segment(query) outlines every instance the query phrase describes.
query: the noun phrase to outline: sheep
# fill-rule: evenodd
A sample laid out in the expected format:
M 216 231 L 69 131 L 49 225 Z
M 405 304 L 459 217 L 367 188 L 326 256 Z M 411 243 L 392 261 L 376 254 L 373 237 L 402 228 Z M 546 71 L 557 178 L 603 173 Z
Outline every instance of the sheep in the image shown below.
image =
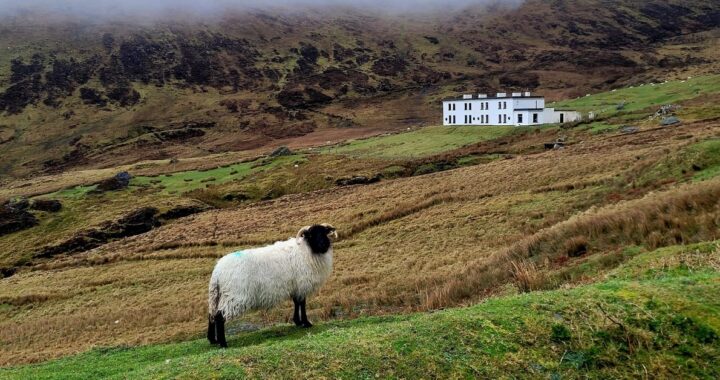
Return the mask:
M 333 254 L 331 237 L 337 237 L 336 229 L 327 223 L 302 228 L 294 238 L 261 248 L 246 250 L 229 254 L 219 260 L 212 273 L 209 286 L 209 308 L 208 341 L 226 349 L 225 322 L 237 317 L 251 310 L 268 309 L 288 299 L 293 299 L 294 305 L 293 321 L 297 327 L 312 328 L 306 314 L 306 298 L 316 292 L 326 281 L 332 272 Z

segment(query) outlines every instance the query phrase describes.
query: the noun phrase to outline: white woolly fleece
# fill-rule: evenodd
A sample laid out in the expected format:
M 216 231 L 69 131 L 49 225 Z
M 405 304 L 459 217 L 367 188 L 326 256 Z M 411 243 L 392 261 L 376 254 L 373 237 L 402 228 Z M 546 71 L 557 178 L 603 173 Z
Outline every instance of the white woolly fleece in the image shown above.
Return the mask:
M 305 239 L 300 237 L 276 243 L 270 246 L 242 251 L 225 256 L 218 261 L 211 277 L 209 289 L 209 314 L 212 318 L 220 310 L 226 320 L 237 317 L 250 310 L 268 309 L 286 300 L 296 297 L 304 298 L 318 291 L 332 273 L 333 252 L 331 247 L 325 254 L 313 254 Z

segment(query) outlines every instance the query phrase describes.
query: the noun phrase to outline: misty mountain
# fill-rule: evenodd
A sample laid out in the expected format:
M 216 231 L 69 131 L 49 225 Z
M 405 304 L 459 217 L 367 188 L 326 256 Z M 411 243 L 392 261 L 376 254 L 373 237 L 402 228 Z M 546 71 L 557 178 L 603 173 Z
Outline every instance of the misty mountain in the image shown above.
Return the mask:
M 466 91 L 523 90 L 538 91 L 549 97 L 574 96 L 614 87 L 659 80 L 695 70 L 716 70 L 713 47 L 720 24 L 720 4 L 712 1 L 529 1 L 518 3 L 463 3 L 463 11 L 438 10 L 431 1 L 419 12 L 384 12 L 379 2 L 356 3 L 352 8 L 318 2 L 276 2 L 271 5 L 284 9 L 226 8 L 227 1 L 203 11 L 191 8 L 171 10 L 156 19 L 142 18 L 142 2 L 129 2 L 115 11 L 124 17 L 84 17 L 101 11 L 91 7 L 83 11 L 39 6 L 18 9 L 1 2 L 0 47 L 0 138 L 0 148 L 7 152 L 0 159 L 0 175 L 20 175 L 39 170 L 52 171 L 71 165 L 93 165 L 242 149 L 256 149 L 276 141 L 330 128 L 403 128 L 410 125 L 437 123 L 437 100 Z M 26 152 L 26 162 L 17 158 L 20 151 Z M 163 9 L 157 3 L 147 14 Z M 190 124 L 199 122 L 206 127 L 200 129 Z

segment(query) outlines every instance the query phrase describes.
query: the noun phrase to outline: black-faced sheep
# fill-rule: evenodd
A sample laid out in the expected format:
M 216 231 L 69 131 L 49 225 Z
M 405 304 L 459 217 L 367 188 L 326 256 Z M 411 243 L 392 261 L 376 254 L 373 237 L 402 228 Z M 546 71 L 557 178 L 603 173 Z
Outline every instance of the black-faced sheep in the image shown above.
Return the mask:
M 299 231 L 296 237 L 265 247 L 237 252 L 225 256 L 219 260 L 212 274 L 209 287 L 209 311 L 208 340 L 213 344 L 218 344 L 222 347 L 227 347 L 225 335 L 225 322 L 241 315 L 251 310 L 268 309 L 288 299 L 293 299 L 295 306 L 293 320 L 296 325 L 308 328 L 312 326 L 306 315 L 306 298 L 316 292 L 326 282 L 332 271 L 333 256 L 331 236 L 336 236 L 335 228 L 326 224 L 305 227 Z

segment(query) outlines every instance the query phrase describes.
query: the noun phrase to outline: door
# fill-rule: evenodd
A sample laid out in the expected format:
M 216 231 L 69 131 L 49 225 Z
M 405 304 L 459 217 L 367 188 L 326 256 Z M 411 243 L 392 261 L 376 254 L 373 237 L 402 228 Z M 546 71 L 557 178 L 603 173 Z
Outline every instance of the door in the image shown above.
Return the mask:
M 562 112 L 560 115 L 560 123 L 564 123 L 564 115 Z

